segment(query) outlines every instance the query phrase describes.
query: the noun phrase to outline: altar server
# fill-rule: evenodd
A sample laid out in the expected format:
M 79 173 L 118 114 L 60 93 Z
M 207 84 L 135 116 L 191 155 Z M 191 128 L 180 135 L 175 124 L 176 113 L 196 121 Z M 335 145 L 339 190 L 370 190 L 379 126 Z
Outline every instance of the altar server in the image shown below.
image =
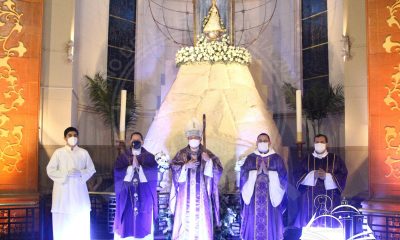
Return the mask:
M 72 239 L 81 240 L 90 240 L 90 213 L 91 207 L 88 190 L 86 183 L 89 178 L 96 172 L 91 158 L 86 150 L 78 146 L 79 133 L 77 129 L 73 127 L 67 127 L 64 132 L 64 138 L 66 142 L 65 146 L 56 150 L 52 156 L 47 166 L 47 175 L 54 181 L 52 197 L 52 206 L 53 240 L 68 240 Z

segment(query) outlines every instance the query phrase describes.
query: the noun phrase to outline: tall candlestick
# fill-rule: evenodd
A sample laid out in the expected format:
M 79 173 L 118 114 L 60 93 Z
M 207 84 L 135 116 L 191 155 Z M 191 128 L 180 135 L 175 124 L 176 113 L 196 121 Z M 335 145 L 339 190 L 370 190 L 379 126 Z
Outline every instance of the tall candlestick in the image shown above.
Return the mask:
M 119 136 L 119 140 L 124 141 L 125 141 L 125 129 L 126 121 L 125 123 L 126 115 L 126 109 L 127 91 L 125 90 L 121 90 L 121 98 L 120 113 Z
M 301 90 L 296 90 L 296 131 L 297 133 L 296 138 L 296 142 L 299 143 L 303 141 L 302 136 L 302 99 Z

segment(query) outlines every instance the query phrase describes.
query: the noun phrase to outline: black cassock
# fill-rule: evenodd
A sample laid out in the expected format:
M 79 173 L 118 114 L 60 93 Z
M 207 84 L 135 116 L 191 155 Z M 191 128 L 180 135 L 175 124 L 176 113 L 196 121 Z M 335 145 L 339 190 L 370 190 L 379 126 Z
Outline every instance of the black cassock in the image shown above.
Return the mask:
M 299 207 L 299 212 L 296 221 L 296 227 L 305 227 L 315 213 L 320 214 L 327 210 L 330 211 L 340 204 L 341 198 L 341 194 L 345 187 L 347 175 L 347 169 L 344 161 L 338 156 L 332 153 L 328 153 L 326 157 L 322 158 L 318 158 L 310 154 L 303 159 L 298 170 L 294 170 L 294 176 L 296 183 L 296 188 L 300 191 L 301 195 Z M 318 178 L 315 186 L 309 186 L 301 184 L 309 172 L 314 170 L 318 171 L 321 167 L 325 172 L 331 174 L 333 180 L 337 187 L 336 189 L 326 190 L 324 180 Z M 327 222 L 318 221 L 317 225 L 323 224 L 327 224 L 328 227 L 337 225 L 331 219 Z M 320 195 L 325 195 L 332 199 L 325 202 L 326 198 L 316 198 Z

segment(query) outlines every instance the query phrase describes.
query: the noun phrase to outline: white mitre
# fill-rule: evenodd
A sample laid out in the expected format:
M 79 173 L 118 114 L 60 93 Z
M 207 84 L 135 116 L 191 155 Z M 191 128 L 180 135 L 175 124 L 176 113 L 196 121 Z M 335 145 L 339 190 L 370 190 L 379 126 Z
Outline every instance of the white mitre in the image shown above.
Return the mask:
M 186 125 L 185 129 L 185 133 L 186 137 L 193 136 L 203 137 L 202 136 L 203 127 L 202 123 L 195 118 L 192 118 Z

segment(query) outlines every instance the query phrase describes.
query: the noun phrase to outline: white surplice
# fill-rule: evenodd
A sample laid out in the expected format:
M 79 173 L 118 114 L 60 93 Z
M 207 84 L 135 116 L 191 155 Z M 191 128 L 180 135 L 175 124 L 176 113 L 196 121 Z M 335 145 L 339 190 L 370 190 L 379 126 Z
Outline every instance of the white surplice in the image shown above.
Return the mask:
M 310 186 L 314 187 L 316 184 L 318 179 L 317 174 L 318 174 L 316 170 L 311 170 L 303 180 L 301 183 L 303 185 Z M 326 173 L 326 176 L 324 180 L 325 189 L 328 190 L 336 189 L 338 187 L 333 179 L 333 178 L 331 173 Z M 328 155 L 328 151 L 323 152 L 325 153 L 319 154 L 314 151 L 312 154 L 315 157 L 320 159 L 324 158 Z
M 90 240 L 90 214 L 91 206 L 86 181 L 96 172 L 91 158 L 86 150 L 76 146 L 72 150 L 70 146 L 66 146 L 56 150 L 52 156 L 47 166 L 47 175 L 54 181 L 52 197 L 53 231 L 54 240 L 74 239 L 79 240 Z M 81 174 L 69 174 L 72 169 L 78 169 Z

